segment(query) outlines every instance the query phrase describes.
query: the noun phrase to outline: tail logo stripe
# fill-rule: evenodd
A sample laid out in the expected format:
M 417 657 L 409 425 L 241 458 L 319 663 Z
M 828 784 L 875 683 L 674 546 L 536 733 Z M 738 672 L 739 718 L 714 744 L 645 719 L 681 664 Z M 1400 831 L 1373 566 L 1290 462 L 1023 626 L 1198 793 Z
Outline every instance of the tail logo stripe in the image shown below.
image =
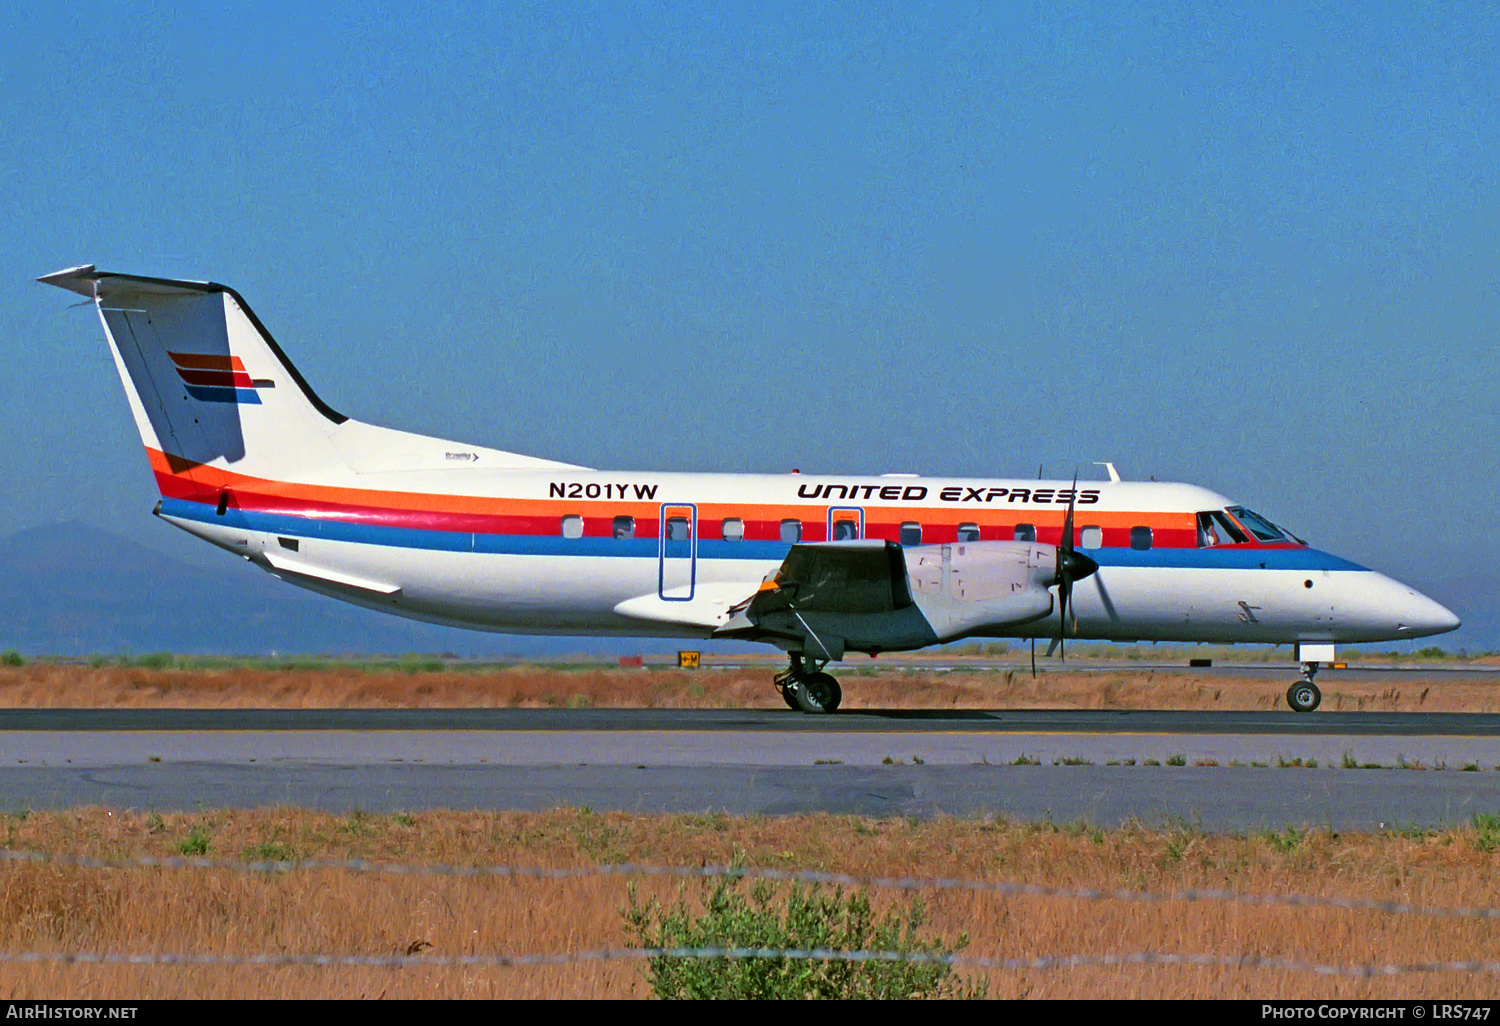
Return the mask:
M 272 386 L 273 381 L 251 379 L 239 357 L 221 354 L 199 354 L 168 352 L 189 396 L 200 401 L 219 403 L 261 404 L 257 389 Z
M 219 354 L 194 354 L 170 352 L 168 354 L 179 369 L 227 371 L 244 372 L 245 368 L 239 357 Z

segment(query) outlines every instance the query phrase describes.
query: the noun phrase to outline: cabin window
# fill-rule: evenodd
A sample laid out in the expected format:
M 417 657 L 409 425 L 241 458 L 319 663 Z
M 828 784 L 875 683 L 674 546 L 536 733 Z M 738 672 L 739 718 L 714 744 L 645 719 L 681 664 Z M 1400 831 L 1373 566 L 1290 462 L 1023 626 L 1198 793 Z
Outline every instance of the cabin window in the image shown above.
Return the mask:
M 801 520 L 790 519 L 781 521 L 779 538 L 782 542 L 788 544 L 796 544 L 801 541 L 803 526 Z
M 1036 529 L 1034 524 L 1021 523 L 1016 525 L 1014 529 L 1014 540 L 1026 542 L 1036 542 Z
M 629 539 L 635 537 L 635 522 L 632 516 L 616 516 L 613 520 L 613 538 L 618 539 Z
M 563 537 L 567 539 L 577 539 L 582 537 L 584 525 L 581 516 L 571 515 L 561 518 L 561 532 Z
M 1080 530 L 1079 547 L 1084 548 L 1100 548 L 1103 544 L 1103 535 L 1102 528 L 1095 526 L 1085 526 Z
M 1152 548 L 1153 540 L 1152 528 L 1148 526 L 1135 526 L 1130 529 L 1130 544 L 1132 549 L 1139 550 L 1148 550 Z
M 905 546 L 921 546 L 923 529 L 921 523 L 911 522 L 901 524 L 899 535 L 900 543 Z
M 858 523 L 853 520 L 834 520 L 832 540 L 839 541 L 856 540 L 858 536 Z
M 957 531 L 957 540 L 960 542 L 976 542 L 980 540 L 980 532 L 977 524 L 969 523 L 959 524 Z
M 684 517 L 672 517 L 667 520 L 666 527 L 666 536 L 668 541 L 688 541 L 690 537 L 690 524 L 688 519 Z
M 738 518 L 727 518 L 722 523 L 722 538 L 726 541 L 741 541 L 744 537 L 744 522 Z

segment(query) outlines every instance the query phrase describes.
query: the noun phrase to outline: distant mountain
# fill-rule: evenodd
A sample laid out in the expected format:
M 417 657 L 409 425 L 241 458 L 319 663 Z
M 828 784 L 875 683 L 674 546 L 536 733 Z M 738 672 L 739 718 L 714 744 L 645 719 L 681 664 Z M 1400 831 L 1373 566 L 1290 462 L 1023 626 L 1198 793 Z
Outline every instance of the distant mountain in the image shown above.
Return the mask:
M 289 586 L 230 554 L 204 548 L 210 569 L 202 569 L 85 524 L 74 522 L 31 528 L 0 540 L 0 649 L 16 649 L 25 654 L 75 655 L 171 652 L 182 654 L 383 654 L 451 652 L 461 656 L 493 657 L 582 652 L 603 654 L 657 651 L 660 646 L 642 642 L 496 635 L 425 624 L 352 606 Z

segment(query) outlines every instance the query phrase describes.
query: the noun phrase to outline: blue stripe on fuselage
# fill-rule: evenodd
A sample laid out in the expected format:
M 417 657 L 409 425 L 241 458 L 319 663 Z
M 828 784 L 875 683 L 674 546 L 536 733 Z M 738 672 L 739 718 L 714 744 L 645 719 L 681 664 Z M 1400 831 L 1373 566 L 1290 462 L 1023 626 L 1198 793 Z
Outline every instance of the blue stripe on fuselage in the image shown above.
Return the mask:
M 1221 569 L 1320 570 L 1366 571 L 1366 567 L 1334 555 L 1310 548 L 1254 548 L 1235 546 L 1223 546 L 1212 548 L 1155 548 L 1148 550 L 1136 550 L 1128 548 L 1079 549 L 1104 567 L 1116 566 L 1129 567 Z
M 161 516 L 285 536 L 429 550 L 523 555 L 658 558 L 659 539 L 543 536 L 468 533 L 407 528 L 227 508 L 223 516 L 217 515 L 213 506 L 180 499 L 163 499 Z M 1140 550 L 1125 548 L 1079 549 L 1105 567 L 1304 570 L 1366 570 L 1362 565 L 1310 548 L 1267 549 L 1225 546 L 1205 549 L 1167 548 Z M 791 547 L 784 542 L 698 540 L 698 559 L 781 561 Z

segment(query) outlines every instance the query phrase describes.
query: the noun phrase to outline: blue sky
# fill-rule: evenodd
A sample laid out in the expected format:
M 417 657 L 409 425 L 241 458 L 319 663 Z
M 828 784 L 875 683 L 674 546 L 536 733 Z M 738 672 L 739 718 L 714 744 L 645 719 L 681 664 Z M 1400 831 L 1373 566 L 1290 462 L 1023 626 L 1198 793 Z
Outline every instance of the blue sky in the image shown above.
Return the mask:
M 0 327 L 9 366 L 0 423 L 10 486 L 0 498 L 0 531 L 77 518 L 176 554 L 196 545 L 148 515 L 156 496 L 95 318 L 32 278 L 70 264 L 221 281 L 237 287 L 329 404 L 360 419 L 596 466 L 643 469 L 878 472 L 1065 476 L 1108 458 L 1127 476 L 1195 481 L 1258 508 L 1324 547 L 1426 588 L 1464 613 L 1466 581 L 1500 581 L 1500 543 L 1483 515 L 1493 501 L 1500 280 L 1500 45 L 1495 5 L 667 5 L 152 5 L 78 3 L 1 13 L 0 192 Z

